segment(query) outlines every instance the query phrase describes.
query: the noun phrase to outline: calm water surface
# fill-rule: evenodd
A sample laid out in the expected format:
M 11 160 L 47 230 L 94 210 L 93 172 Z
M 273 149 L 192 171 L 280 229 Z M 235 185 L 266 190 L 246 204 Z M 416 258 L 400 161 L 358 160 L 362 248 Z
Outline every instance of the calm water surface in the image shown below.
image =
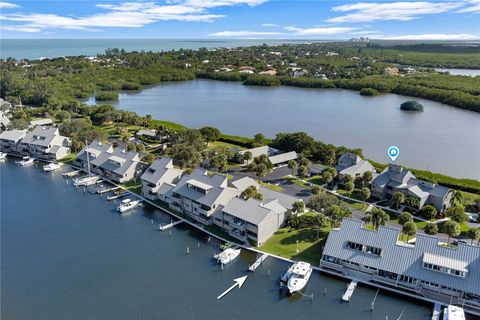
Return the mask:
M 139 209 L 133 215 L 121 216 L 114 211 L 114 204 L 101 197 L 82 192 L 67 184 L 60 174 L 45 174 L 37 167 L 19 168 L 11 162 L 0 164 L 1 182 L 1 319 L 211 319 L 336 319 L 349 320 L 396 319 L 405 307 L 404 320 L 430 319 L 431 305 L 379 293 L 373 313 L 369 309 L 376 291 L 362 286 L 357 288 L 350 303 L 341 303 L 340 298 L 348 283 L 342 280 L 313 274 L 305 293 L 314 295 L 313 302 L 303 297 L 288 299 L 278 294 L 277 276 L 289 266 L 285 263 L 270 258 L 256 273 L 251 273 L 243 287 L 235 290 L 219 301 L 215 298 L 233 283 L 234 278 L 245 275 L 249 264 L 255 257 L 247 252 L 222 271 L 210 260 L 216 248 L 205 241 L 207 237 L 186 226 L 172 229 L 172 235 L 157 231 L 151 223 L 150 218 L 157 223 L 169 221 L 169 217 L 150 208 Z M 186 254 L 186 246 L 191 248 L 190 256 Z M 270 268 L 272 277 L 266 276 Z M 200 249 L 196 248 L 200 241 Z
M 277 45 L 285 43 L 303 43 L 308 40 L 294 40 L 290 39 L 280 40 L 270 39 L 258 40 L 252 39 L 248 40 L 228 39 L 0 39 L 0 58 L 4 59 L 11 57 L 18 59 L 38 59 L 42 57 L 47 57 L 51 58 L 67 56 L 88 55 L 95 55 L 100 53 L 104 53 L 107 48 L 122 48 L 128 51 L 152 51 L 156 52 L 182 49 L 198 49 L 203 47 L 210 48 L 227 47 L 227 48 L 243 46 L 261 45 L 265 43 L 269 45 Z
M 448 72 L 452 75 L 459 75 L 475 77 L 476 76 L 480 76 L 480 69 L 435 69 L 436 71 L 443 72 Z
M 392 94 L 375 97 L 360 96 L 358 92 L 338 89 L 310 89 L 290 87 L 264 87 L 246 86 L 239 83 L 205 80 L 196 80 L 178 83 L 169 83 L 146 89 L 138 93 L 122 93 L 118 102 L 114 102 L 115 106 L 136 112 L 141 115 L 150 114 L 155 118 L 168 120 L 180 123 L 190 127 L 215 126 L 225 133 L 251 137 L 260 131 L 270 138 L 279 132 L 305 131 L 316 138 L 337 145 L 344 145 L 350 147 L 361 147 L 367 157 L 384 163 L 388 161 L 386 151 L 389 145 L 397 145 L 402 152 L 396 162 L 410 167 L 438 172 L 458 177 L 480 178 L 480 113 L 463 110 L 427 100 L 414 98 L 424 105 L 424 112 L 406 112 L 399 109 L 401 103 L 411 98 Z M 95 103 L 92 99 L 88 103 Z

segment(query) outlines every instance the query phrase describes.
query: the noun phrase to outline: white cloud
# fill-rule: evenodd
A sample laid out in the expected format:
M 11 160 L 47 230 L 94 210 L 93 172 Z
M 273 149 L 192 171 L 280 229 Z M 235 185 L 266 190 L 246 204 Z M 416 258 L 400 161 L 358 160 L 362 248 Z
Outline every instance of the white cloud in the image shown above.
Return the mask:
M 320 35 L 332 35 L 348 33 L 349 32 L 357 29 L 358 28 L 344 27 L 321 27 L 305 28 L 301 28 L 291 26 L 283 28 L 294 33 L 294 35 L 305 35 L 309 36 Z
M 480 0 L 471 0 L 466 2 L 466 7 L 463 8 L 457 11 L 457 13 L 474 13 L 479 14 L 480 12 Z
M 333 7 L 331 11 L 338 12 L 349 12 L 348 14 L 332 18 L 327 20 L 328 22 L 335 23 L 365 22 L 385 20 L 407 21 L 420 17 L 418 16 L 426 15 L 444 13 L 462 6 L 463 2 L 392 2 L 376 3 L 358 2 L 360 3 L 350 4 Z
M 107 11 L 82 17 L 62 16 L 54 14 L 36 13 L 18 13 L 4 14 L 0 15 L 0 21 L 2 21 L 2 29 L 11 31 L 26 32 L 39 32 L 48 29 L 93 30 L 96 28 L 115 27 L 135 28 L 159 21 L 173 20 L 180 21 L 192 21 L 209 22 L 226 16 L 222 15 L 209 13 L 209 9 L 219 7 L 242 5 L 255 6 L 263 3 L 267 0 L 185 0 L 181 1 L 170 1 L 164 5 L 159 5 L 154 2 L 141 2 L 105 3 L 97 4 L 96 7 Z M 14 22 L 17 24 L 5 25 L 5 21 Z
M 265 23 L 260 26 L 264 27 L 280 27 L 280 25 L 272 23 Z
M 466 34 L 418 34 L 416 35 L 410 35 L 390 36 L 384 37 L 381 39 L 392 40 L 449 40 L 460 41 L 475 40 L 479 40 L 480 36 L 476 35 Z
M 241 31 L 222 31 L 209 34 L 208 33 L 209 36 L 230 37 L 245 37 L 264 36 L 269 36 L 284 35 L 284 33 L 278 32 L 270 32 L 250 31 L 245 30 Z
M 354 31 L 356 32 L 351 32 L 348 34 L 357 35 L 364 35 L 379 34 L 379 32 L 377 31 Z
M 5 2 L 0 2 L 0 7 L 1 9 L 18 8 L 19 6 L 13 3 Z
M 293 26 L 287 26 L 283 28 L 286 32 L 274 32 L 252 31 L 248 30 L 234 31 L 222 31 L 209 34 L 209 36 L 232 37 L 266 36 L 264 37 L 273 36 L 284 36 L 288 37 L 295 36 L 323 36 L 343 34 L 348 33 L 353 30 L 355 30 L 358 28 L 344 27 L 324 27 L 302 28 L 297 27 Z

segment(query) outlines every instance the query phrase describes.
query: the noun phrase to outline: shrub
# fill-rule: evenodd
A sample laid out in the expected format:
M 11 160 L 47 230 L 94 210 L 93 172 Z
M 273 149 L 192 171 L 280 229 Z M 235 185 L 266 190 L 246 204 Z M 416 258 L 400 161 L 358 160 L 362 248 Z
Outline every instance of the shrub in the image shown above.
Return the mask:
M 367 96 L 376 96 L 380 94 L 381 93 L 377 90 L 372 88 L 362 88 L 360 92 L 360 95 Z
M 416 101 L 410 100 L 411 101 L 407 101 L 401 104 L 400 109 L 406 111 L 423 111 L 423 105 Z
M 113 91 L 100 91 L 95 94 L 95 100 L 98 101 L 107 101 L 118 100 L 119 98 L 118 93 Z

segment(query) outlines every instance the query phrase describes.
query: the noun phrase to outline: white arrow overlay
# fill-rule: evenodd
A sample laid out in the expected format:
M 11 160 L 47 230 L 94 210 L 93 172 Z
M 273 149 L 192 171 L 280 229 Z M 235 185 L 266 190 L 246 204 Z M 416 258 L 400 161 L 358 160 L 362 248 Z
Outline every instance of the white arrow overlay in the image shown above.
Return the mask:
M 246 280 L 248 276 L 244 276 L 239 278 L 234 279 L 235 284 L 233 285 L 217 297 L 217 300 L 221 299 L 223 297 L 232 290 L 236 287 L 241 288 L 244 283 Z

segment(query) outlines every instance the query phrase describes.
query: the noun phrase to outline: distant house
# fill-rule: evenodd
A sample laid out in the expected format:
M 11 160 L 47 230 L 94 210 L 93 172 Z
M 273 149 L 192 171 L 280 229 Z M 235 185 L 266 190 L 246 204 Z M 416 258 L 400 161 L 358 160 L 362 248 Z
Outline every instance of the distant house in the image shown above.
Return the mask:
M 252 74 L 255 72 L 253 70 L 249 70 L 245 69 L 246 70 L 240 70 L 239 73 Z
M 295 78 L 304 76 L 308 74 L 308 71 L 304 69 L 300 69 L 302 70 L 294 70 L 291 72 L 291 76 Z
M 184 175 L 175 187 L 171 191 L 171 195 L 165 198 L 171 208 L 180 211 L 201 223 L 208 225 L 212 223 L 212 219 L 214 212 L 222 209 L 232 199 L 239 196 L 240 191 L 234 188 L 228 186 L 227 176 L 219 174 L 209 175 L 207 171 L 203 169 L 197 168 L 190 174 Z
M 9 130 L 2 132 L 0 135 L 0 152 L 3 152 L 13 154 L 19 154 L 19 146 L 20 142 L 25 136 L 27 132 L 27 130 Z
M 268 157 L 272 156 L 280 152 L 278 151 L 280 150 L 267 146 L 262 146 L 258 147 L 246 150 L 242 150 L 238 152 L 241 155 L 245 155 L 246 152 L 250 152 L 252 155 L 252 159 L 258 157 L 262 155 L 266 155 Z M 248 164 L 247 161 L 244 161 L 244 165 Z
M 385 67 L 383 71 L 383 75 L 391 76 L 394 75 L 398 75 L 399 73 L 399 69 L 395 67 Z
M 328 168 L 327 166 L 319 164 L 313 164 L 309 166 L 308 171 L 309 176 L 313 176 L 322 174 L 323 171 Z
M 9 126 L 11 121 L 10 120 L 5 112 L 0 110 L 0 128 L 1 130 L 5 130 L 8 129 Z
M 278 73 L 277 72 L 275 69 L 272 69 L 268 70 L 259 72 L 260 75 L 265 75 L 274 76 Z
M 162 159 L 155 160 L 141 176 L 140 179 L 142 183 L 142 194 L 147 198 L 151 200 L 161 199 L 165 201 L 165 197 L 168 196 L 175 186 L 175 185 L 181 178 L 183 171 L 179 169 L 174 168 L 172 158 L 160 158 Z
M 292 152 L 283 153 L 272 156 L 269 157 L 269 161 L 271 162 L 274 167 L 281 167 L 287 165 L 290 160 L 295 160 L 298 158 L 298 154 L 294 151 L 290 151 Z
M 253 186 L 258 189 L 260 186 L 255 180 L 249 177 L 243 177 L 232 182 L 232 185 L 236 188 L 242 192 L 250 186 Z
M 136 136 L 141 137 L 145 137 L 150 139 L 159 140 L 162 138 L 157 134 L 158 133 L 154 130 L 144 129 L 140 129 L 136 134 Z
M 480 316 L 480 247 L 461 243 L 456 247 L 441 245 L 438 238 L 422 234 L 417 234 L 415 244 L 407 244 L 398 241 L 402 230 L 396 228 L 380 226 L 378 232 L 362 227 L 362 221 L 349 219 L 343 219 L 340 229 L 332 229 L 325 244 L 320 262 L 320 268 L 325 271 L 350 278 L 357 278 L 369 284 L 398 292 L 405 292 L 418 298 L 439 301 L 446 305 L 454 303 L 461 304 L 466 311 L 474 312 Z
M 278 201 L 278 203 L 287 209 L 289 214 L 292 212 L 293 208 L 293 203 L 294 203 L 298 201 L 303 201 L 302 199 L 292 196 L 286 194 L 281 192 L 275 191 L 266 187 L 261 186 L 258 188 L 259 194 L 260 192 L 263 196 L 263 202 L 267 203 L 276 200 Z
M 50 118 L 46 118 L 42 119 L 34 120 L 30 121 L 30 125 L 31 127 L 40 126 L 52 126 L 53 124 L 53 120 Z
M 12 107 L 12 106 L 10 102 L 6 101 L 2 98 L 0 98 L 0 111 L 7 111 L 11 109 Z
M 147 164 L 140 161 L 139 153 L 119 148 L 115 148 L 110 144 L 104 144 L 100 141 L 94 140 L 90 145 L 81 150 L 76 158 L 76 162 L 86 169 L 89 161 L 91 171 L 101 175 L 108 179 L 112 180 L 118 183 L 124 183 L 140 176 L 147 166 Z
M 446 210 L 450 205 L 452 190 L 446 187 L 434 183 L 421 180 L 416 178 L 412 172 L 398 165 L 390 164 L 387 168 L 372 181 L 371 193 L 373 197 L 381 199 L 390 199 L 395 192 L 402 192 L 406 196 L 410 196 L 419 199 L 419 209 L 425 205 L 432 205 L 440 212 Z
M 19 145 L 18 150 L 21 155 L 28 155 L 38 159 L 53 160 L 58 160 L 70 154 L 70 150 L 71 140 L 67 137 L 59 135 L 59 129 L 52 127 L 37 126 L 31 131 L 26 133 L 26 134 L 22 139 Z
M 371 172 L 375 172 L 374 167 L 368 161 L 363 159 L 359 156 L 351 152 L 346 152 L 341 155 L 338 160 L 338 163 L 336 167 L 338 174 L 339 179 L 343 179 L 346 175 L 350 176 L 354 178 L 358 176 L 363 176 L 364 173 L 369 171 Z
M 280 205 L 277 200 L 267 201 L 260 201 L 252 198 L 245 200 L 237 198 L 233 198 L 222 210 L 217 211 L 214 215 L 213 223 L 226 231 L 231 236 L 244 242 L 253 241 L 259 246 L 263 244 L 269 238 L 284 224 L 287 209 Z
M 247 70 L 254 71 L 256 68 L 252 66 L 241 66 L 237 69 L 241 71 Z

